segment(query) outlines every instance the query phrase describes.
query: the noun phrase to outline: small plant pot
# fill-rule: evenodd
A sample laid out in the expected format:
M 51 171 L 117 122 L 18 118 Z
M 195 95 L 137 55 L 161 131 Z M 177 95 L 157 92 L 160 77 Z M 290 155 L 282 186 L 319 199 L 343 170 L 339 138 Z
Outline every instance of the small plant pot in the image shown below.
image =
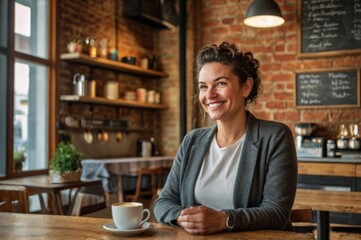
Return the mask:
M 73 42 L 71 42 L 67 44 L 67 49 L 69 53 L 73 53 L 77 51 L 77 43 Z
M 24 163 L 15 163 L 15 172 L 22 172 L 23 164 Z
M 82 172 L 81 170 L 71 171 L 67 171 L 63 173 L 55 172 L 53 170 L 49 170 L 50 179 L 52 183 L 65 183 L 81 181 L 80 180 Z

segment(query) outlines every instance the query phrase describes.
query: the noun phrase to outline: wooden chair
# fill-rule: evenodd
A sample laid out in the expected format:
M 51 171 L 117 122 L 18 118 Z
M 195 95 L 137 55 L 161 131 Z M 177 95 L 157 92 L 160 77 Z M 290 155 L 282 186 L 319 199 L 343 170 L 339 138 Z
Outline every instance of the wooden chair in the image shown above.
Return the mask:
M 29 211 L 29 202 L 28 198 L 29 196 L 28 192 L 26 188 L 22 186 L 4 185 L 0 185 L 0 212 L 9 212 L 24 213 L 28 213 Z
M 158 189 L 161 189 L 163 186 L 163 177 L 167 174 L 169 173 L 170 168 L 168 167 L 159 167 L 155 168 L 144 168 L 138 169 L 137 174 L 136 188 L 134 194 L 124 194 L 124 199 L 127 200 L 134 201 L 138 201 L 141 196 L 151 196 L 153 201 L 157 198 L 158 194 Z M 150 177 L 150 187 L 146 189 L 142 188 L 143 179 L 146 175 Z
M 69 193 L 69 201 L 70 205 L 68 211 L 68 215 L 84 215 L 104 209 L 109 205 L 109 193 L 105 193 L 101 181 L 98 185 L 81 187 L 80 189 L 72 189 L 76 191 L 73 195 L 71 190 Z
M 301 207 L 303 208 L 298 208 L 296 207 L 291 210 L 290 216 L 290 220 L 292 224 L 295 231 L 296 232 L 304 233 L 308 234 L 314 238 L 314 234 L 313 232 L 316 226 L 312 222 L 313 215 L 312 214 L 312 210 L 311 208 L 307 208 Z
M 310 208 L 294 208 L 296 209 L 292 209 L 290 215 L 290 219 L 292 223 L 299 223 L 301 222 L 312 223 L 312 209 Z

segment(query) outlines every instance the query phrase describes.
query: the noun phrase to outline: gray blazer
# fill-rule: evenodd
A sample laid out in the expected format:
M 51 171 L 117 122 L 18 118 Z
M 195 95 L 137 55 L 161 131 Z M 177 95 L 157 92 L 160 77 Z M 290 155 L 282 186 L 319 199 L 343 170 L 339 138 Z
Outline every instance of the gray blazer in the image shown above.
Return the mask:
M 271 229 L 284 230 L 294 230 L 289 220 L 289 215 L 294 201 L 297 185 L 298 174 L 296 152 L 292 133 L 286 125 L 276 122 L 260 120 L 247 111 L 247 125 L 246 136 L 237 172 L 234 189 L 233 200 L 234 209 L 223 209 L 229 214 L 233 215 L 236 220 L 235 227 L 231 230 Z M 205 154 L 218 127 L 214 126 L 209 128 L 195 129 L 187 134 L 179 148 L 169 175 L 165 185 L 154 205 L 154 213 L 159 222 L 176 225 L 176 221 L 182 209 L 188 207 L 196 205 L 194 194 L 195 185 Z

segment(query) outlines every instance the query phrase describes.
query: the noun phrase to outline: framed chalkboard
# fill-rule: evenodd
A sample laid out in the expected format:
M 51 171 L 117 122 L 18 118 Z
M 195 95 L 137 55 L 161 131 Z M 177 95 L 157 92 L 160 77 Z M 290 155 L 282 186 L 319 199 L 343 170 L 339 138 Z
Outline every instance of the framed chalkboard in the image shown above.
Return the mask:
M 348 54 L 361 53 L 361 4 L 360 0 L 324 0 L 320 1 L 310 0 L 298 0 L 298 53 L 299 57 L 309 57 L 328 56 Z
M 296 93 L 295 97 L 296 105 L 299 108 L 331 107 L 360 107 L 360 69 L 337 69 L 335 70 L 300 71 L 296 72 L 295 77 L 295 85 Z

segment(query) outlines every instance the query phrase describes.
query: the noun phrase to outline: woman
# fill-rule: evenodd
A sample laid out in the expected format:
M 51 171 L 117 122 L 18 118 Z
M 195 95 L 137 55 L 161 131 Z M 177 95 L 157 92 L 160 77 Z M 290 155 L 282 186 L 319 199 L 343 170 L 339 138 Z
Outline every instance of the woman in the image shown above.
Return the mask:
M 286 125 L 279 123 L 257 119 L 251 113 L 246 110 L 246 104 L 255 101 L 260 91 L 259 62 L 251 53 L 239 51 L 236 45 L 224 42 L 218 46 L 212 45 L 201 50 L 197 57 L 198 83 L 199 89 L 198 98 L 200 103 L 211 119 L 216 120 L 216 125 L 212 127 L 193 130 L 186 135 L 178 151 L 166 183 L 154 206 L 155 215 L 158 221 L 176 226 L 179 225 L 192 234 L 206 234 L 223 231 L 261 229 L 292 230 L 292 226 L 289 220 L 289 215 L 295 196 L 297 181 L 297 161 L 292 132 Z

